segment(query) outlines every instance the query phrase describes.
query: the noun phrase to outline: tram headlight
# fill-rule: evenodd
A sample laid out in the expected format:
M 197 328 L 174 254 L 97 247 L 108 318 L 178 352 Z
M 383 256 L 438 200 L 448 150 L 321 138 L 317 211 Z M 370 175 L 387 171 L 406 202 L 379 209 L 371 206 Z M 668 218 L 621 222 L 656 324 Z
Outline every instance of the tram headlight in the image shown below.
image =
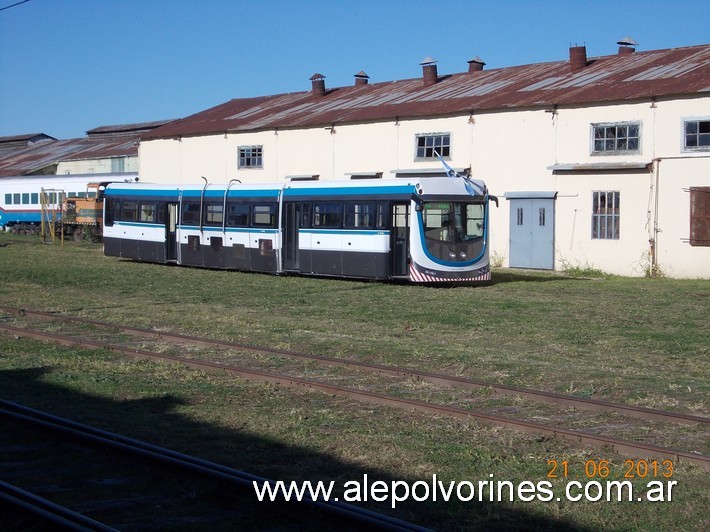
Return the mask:
M 466 252 L 462 251 L 459 254 L 459 258 L 463 260 L 465 260 L 467 257 Z
M 454 260 L 456 259 L 456 253 L 453 251 L 451 251 L 448 253 L 449 259 Z

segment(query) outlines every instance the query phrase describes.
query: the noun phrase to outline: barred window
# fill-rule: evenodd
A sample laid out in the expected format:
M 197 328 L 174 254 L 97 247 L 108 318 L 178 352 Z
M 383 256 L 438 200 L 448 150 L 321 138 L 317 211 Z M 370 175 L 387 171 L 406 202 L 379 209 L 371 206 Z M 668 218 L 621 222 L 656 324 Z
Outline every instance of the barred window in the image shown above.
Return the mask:
M 450 157 L 450 133 L 440 133 L 438 134 L 424 134 L 416 136 L 416 159 L 436 159 L 437 154 L 442 157 Z
M 620 195 L 619 191 L 594 191 L 593 196 L 592 223 L 592 239 L 608 239 L 619 240 L 620 201 Z
M 593 153 L 598 154 L 607 154 L 637 152 L 639 151 L 640 127 L 640 123 L 631 123 L 629 124 L 593 124 Z
M 262 160 L 263 148 L 262 146 L 239 146 L 239 157 L 238 168 L 262 168 L 263 164 Z
M 694 120 L 690 121 L 686 121 L 684 128 L 684 149 L 690 151 L 703 151 L 710 150 L 710 120 Z

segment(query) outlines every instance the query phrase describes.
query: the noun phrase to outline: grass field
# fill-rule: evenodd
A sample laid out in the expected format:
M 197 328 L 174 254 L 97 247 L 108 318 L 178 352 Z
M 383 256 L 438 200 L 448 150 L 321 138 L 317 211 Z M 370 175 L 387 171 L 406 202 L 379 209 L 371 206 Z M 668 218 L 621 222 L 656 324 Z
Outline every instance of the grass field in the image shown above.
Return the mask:
M 249 343 L 405 366 L 510 384 L 710 416 L 710 282 L 700 280 L 634 279 L 614 277 L 580 278 L 539 272 L 495 271 L 492 286 L 440 288 L 249 274 L 141 264 L 102 256 L 100 246 L 76 243 L 63 247 L 40 244 L 39 239 L 1 234 L 0 239 L 0 304 L 55 310 L 93 318 Z M 584 460 L 611 460 L 614 481 L 623 475 L 624 457 L 544 438 L 364 404 L 307 391 L 295 391 L 166 366 L 127 361 L 108 353 L 61 348 L 0 335 L 0 373 L 2 396 L 110 428 L 277 479 L 346 480 L 363 478 L 415 480 L 478 480 L 546 481 L 549 459 L 570 461 L 569 480 L 585 481 Z M 430 502 L 401 502 L 394 515 L 436 528 L 547 528 L 669 530 L 708 529 L 708 479 L 704 471 L 678 464 L 672 479 L 678 482 L 671 502 Z

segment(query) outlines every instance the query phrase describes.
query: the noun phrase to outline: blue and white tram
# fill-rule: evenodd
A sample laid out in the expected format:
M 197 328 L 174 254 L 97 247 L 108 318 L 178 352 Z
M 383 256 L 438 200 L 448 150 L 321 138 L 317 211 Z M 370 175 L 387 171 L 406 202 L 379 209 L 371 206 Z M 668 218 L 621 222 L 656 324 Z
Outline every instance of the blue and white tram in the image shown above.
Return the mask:
M 134 180 L 138 178 L 137 174 L 119 174 L 44 175 L 8 177 L 0 177 L 0 228 L 9 228 L 15 225 L 36 225 L 42 221 L 42 193 L 45 192 L 45 207 L 52 210 L 57 210 L 60 216 L 62 201 L 68 197 L 85 197 L 87 193 L 87 185 L 94 182 L 118 180 L 122 181 L 127 179 Z
M 281 184 L 243 184 L 233 181 L 228 184 L 180 185 L 113 183 L 106 188 L 105 197 L 103 242 L 105 254 L 142 261 L 247 271 L 388 280 L 405 280 L 417 283 L 458 283 L 490 280 L 488 237 L 489 202 L 498 200 L 488 194 L 484 182 L 449 177 L 425 177 L 409 179 L 330 181 L 294 181 Z

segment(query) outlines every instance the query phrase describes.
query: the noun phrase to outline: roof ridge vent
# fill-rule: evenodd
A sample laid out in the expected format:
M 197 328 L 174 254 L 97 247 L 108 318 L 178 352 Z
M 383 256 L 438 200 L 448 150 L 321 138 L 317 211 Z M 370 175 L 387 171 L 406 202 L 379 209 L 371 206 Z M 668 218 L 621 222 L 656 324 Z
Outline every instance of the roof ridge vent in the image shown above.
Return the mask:
M 469 69 L 468 67 L 468 72 L 471 73 L 479 71 L 482 71 L 486 63 L 478 56 L 477 56 L 472 59 L 468 61 Z
M 367 85 L 369 81 L 369 77 L 365 72 L 361 70 L 361 71 L 354 75 L 355 79 L 355 86 L 358 86 Z
M 616 42 L 619 46 L 618 55 L 625 55 L 630 54 L 635 52 L 635 47 L 639 44 L 629 36 L 628 36 Z

